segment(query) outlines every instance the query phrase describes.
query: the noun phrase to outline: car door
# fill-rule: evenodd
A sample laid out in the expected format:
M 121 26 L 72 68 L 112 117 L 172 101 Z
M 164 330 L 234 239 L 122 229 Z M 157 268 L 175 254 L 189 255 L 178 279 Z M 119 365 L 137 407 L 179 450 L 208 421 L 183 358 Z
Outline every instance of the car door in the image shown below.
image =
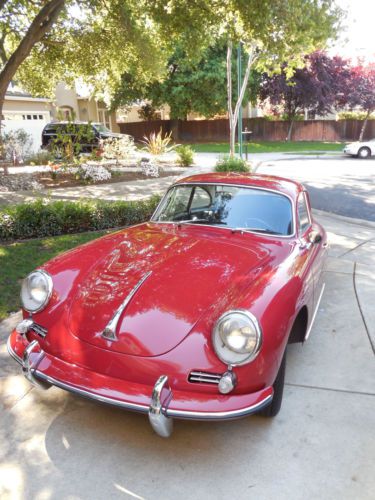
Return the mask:
M 322 245 L 326 243 L 324 239 L 325 235 L 321 234 L 321 227 L 313 222 L 309 200 L 307 191 L 304 191 L 299 194 L 297 205 L 297 211 L 299 238 L 302 251 L 306 252 L 307 256 L 306 266 L 308 267 L 307 274 L 308 278 L 313 288 L 313 311 L 315 311 L 319 298 L 322 286 L 323 266 L 324 259 L 322 257 Z

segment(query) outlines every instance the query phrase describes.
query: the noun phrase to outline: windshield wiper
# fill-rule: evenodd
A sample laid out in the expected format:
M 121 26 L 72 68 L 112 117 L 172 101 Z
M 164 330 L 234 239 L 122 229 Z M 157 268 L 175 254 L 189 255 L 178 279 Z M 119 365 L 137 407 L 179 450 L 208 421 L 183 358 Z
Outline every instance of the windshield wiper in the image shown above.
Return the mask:
M 247 228 L 232 228 L 232 232 L 255 232 L 268 234 L 277 235 L 282 235 L 282 233 L 266 228 L 251 228 L 245 227 Z
M 201 219 L 195 218 L 197 219 L 189 219 L 177 221 L 175 221 L 178 225 L 184 223 L 191 223 L 210 222 L 208 219 Z

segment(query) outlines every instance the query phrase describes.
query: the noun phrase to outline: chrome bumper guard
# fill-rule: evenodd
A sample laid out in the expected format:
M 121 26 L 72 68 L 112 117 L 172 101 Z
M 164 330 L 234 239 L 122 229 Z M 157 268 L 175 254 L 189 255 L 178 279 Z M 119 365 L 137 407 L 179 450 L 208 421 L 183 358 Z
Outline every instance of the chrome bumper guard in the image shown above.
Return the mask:
M 168 377 L 165 375 L 160 376 L 155 385 L 152 393 L 151 402 L 148 412 L 149 421 L 154 431 L 161 437 L 168 437 L 172 434 L 173 428 L 173 420 L 164 414 L 168 405 L 172 398 L 172 393 L 168 383 Z
M 221 412 L 205 412 L 168 409 L 169 405 L 172 399 L 172 392 L 169 385 L 167 376 L 163 375 L 159 377 L 154 386 L 152 393 L 150 406 L 145 406 L 116 400 L 95 394 L 73 386 L 52 378 L 36 369 L 45 355 L 37 340 L 32 341 L 25 349 L 22 359 L 14 352 L 10 344 L 9 338 L 7 344 L 9 354 L 22 366 L 22 370 L 25 376 L 33 385 L 44 390 L 48 389 L 53 385 L 60 388 L 100 402 L 114 405 L 128 410 L 139 411 L 143 413 L 148 413 L 150 423 L 154 431 L 161 437 L 168 437 L 172 434 L 173 428 L 173 417 L 185 419 L 204 420 L 224 420 L 243 417 L 252 414 L 266 406 L 271 402 L 273 396 L 269 396 L 257 404 L 238 410 L 225 411 Z
M 34 340 L 27 346 L 24 352 L 22 362 L 22 370 L 25 377 L 35 386 L 44 390 L 50 389 L 51 385 L 48 383 L 39 379 L 34 376 L 34 372 L 36 368 L 45 355 L 44 351 L 40 347 L 38 341 Z M 35 350 L 37 353 L 37 357 L 33 362 L 30 357 Z

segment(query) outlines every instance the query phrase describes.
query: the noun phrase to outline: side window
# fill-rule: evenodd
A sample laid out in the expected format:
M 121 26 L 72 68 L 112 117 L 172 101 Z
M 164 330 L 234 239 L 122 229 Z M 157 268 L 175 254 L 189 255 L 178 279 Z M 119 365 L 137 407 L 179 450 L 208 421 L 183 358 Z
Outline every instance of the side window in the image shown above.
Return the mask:
M 298 205 L 297 209 L 298 213 L 299 228 L 299 232 L 302 234 L 307 230 L 310 225 L 309 213 L 308 211 L 305 194 L 301 193 L 298 199 Z
M 193 197 L 191 204 L 191 210 L 198 209 L 208 208 L 211 204 L 211 197 L 209 193 L 204 189 L 198 186 L 195 189 Z
M 170 190 L 165 206 L 162 209 L 164 212 L 161 220 L 179 220 L 180 217 L 187 218 L 187 212 L 192 188 L 185 186 L 180 186 L 180 187 Z

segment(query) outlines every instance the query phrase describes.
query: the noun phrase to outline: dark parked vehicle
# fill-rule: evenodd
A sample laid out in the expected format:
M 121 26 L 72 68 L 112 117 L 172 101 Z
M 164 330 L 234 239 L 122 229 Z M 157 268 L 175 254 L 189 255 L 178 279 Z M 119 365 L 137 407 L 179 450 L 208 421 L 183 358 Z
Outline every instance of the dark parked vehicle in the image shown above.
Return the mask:
M 120 138 L 124 136 L 124 134 L 114 133 L 104 125 L 102 123 L 82 122 L 53 122 L 46 125 L 42 132 L 42 149 L 52 149 L 63 145 L 62 135 L 70 135 L 74 144 L 78 146 L 80 153 L 89 153 L 99 148 L 101 140 L 112 138 Z

